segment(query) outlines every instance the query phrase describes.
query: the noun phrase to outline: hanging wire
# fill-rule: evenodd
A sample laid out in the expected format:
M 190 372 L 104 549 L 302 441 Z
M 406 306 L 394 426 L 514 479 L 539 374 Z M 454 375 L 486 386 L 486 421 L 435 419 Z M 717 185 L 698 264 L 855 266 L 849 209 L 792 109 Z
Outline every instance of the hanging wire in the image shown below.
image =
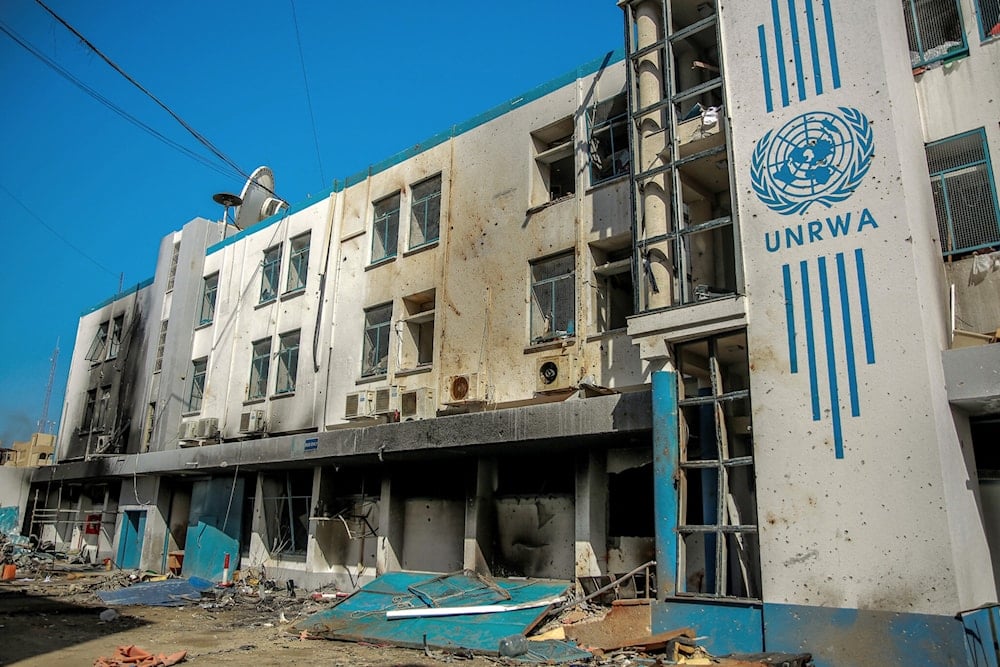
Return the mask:
M 309 86 L 298 23 L 295 9 L 294 0 L 289 0 L 300 60 L 307 103 L 313 135 L 316 152 L 317 161 L 323 186 L 326 187 L 326 179 L 322 161 L 320 147 Z

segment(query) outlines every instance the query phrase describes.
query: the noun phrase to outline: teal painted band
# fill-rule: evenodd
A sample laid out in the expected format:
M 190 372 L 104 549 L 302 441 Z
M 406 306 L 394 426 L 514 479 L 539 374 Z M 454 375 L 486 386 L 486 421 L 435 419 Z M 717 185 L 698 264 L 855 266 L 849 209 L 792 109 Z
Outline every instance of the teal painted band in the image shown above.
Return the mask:
M 137 292 L 150 286 L 153 284 L 154 279 L 151 277 L 136 284 L 130 288 L 104 300 L 98 304 L 81 312 L 81 317 L 85 316 L 94 312 L 130 294 Z

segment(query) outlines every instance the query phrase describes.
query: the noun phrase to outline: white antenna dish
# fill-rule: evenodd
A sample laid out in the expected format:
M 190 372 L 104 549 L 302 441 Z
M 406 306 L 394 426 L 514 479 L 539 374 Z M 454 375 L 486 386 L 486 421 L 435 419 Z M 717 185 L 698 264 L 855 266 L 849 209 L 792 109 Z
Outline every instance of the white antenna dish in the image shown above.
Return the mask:
M 239 229 L 248 229 L 274 213 L 265 211 L 270 208 L 277 210 L 270 202 L 273 198 L 285 206 L 288 204 L 275 197 L 275 183 L 273 173 L 269 167 L 259 166 L 251 175 L 244 187 L 240 196 L 242 203 L 235 211 L 236 225 Z

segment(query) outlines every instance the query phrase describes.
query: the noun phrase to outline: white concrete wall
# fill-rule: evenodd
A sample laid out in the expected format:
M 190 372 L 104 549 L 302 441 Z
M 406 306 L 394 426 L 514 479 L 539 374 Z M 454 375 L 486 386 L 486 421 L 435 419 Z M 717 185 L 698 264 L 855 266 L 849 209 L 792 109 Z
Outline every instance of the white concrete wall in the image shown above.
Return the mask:
M 878 3 L 864 13 L 842 3 L 831 6 L 841 85 L 833 83 L 825 20 L 816 19 L 824 91 L 817 94 L 803 15 L 797 16 L 804 59 L 804 87 L 797 86 L 787 8 L 781 6 L 789 103 L 782 104 L 770 2 L 727 2 L 721 9 L 727 93 L 733 133 L 733 159 L 746 277 L 764 601 L 827 606 L 948 614 L 983 602 L 982 590 L 992 590 L 992 572 L 976 504 L 945 393 L 939 351 L 946 345 L 946 300 L 917 103 L 905 47 L 905 29 L 898 3 Z M 756 147 L 804 114 L 823 112 L 843 115 L 843 108 L 857 109 L 868 119 L 875 146 L 869 172 L 846 197 L 784 216 L 766 207 L 752 191 L 753 180 L 773 183 L 776 166 L 758 158 L 756 178 L 752 177 Z M 863 252 L 874 359 L 866 356 L 856 250 Z M 758 30 L 763 23 L 768 42 L 774 112 L 765 103 Z M 804 295 L 811 297 L 817 388 L 810 389 Z M 775 250 L 773 240 L 802 225 L 804 243 L 783 243 Z M 832 234 L 826 218 L 851 216 L 848 233 Z M 850 404 L 849 359 L 856 365 L 857 411 Z M 789 266 L 791 305 L 785 297 L 782 265 Z M 795 333 L 790 345 L 787 316 L 790 304 Z M 855 124 L 854 145 L 864 143 L 863 128 Z M 838 261 L 844 261 L 844 292 L 839 285 Z M 802 265 L 810 277 L 809 290 L 803 290 Z M 813 417 L 811 395 L 816 394 L 820 413 Z M 821 285 L 822 262 L 826 262 L 827 287 Z M 793 351 L 797 354 L 798 373 L 791 372 Z

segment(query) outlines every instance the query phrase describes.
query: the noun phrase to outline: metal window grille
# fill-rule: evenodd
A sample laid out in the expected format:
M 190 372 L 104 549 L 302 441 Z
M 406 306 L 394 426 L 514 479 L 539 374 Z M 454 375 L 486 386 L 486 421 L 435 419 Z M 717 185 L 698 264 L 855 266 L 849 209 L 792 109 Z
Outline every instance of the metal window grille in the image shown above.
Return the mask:
M 289 292 L 305 288 L 308 270 L 308 263 L 310 244 L 310 235 L 309 233 L 293 238 L 290 243 L 289 266 L 286 289 Z
M 958 0 L 902 0 L 902 6 L 907 32 L 911 65 L 915 67 L 967 53 L 968 49 Z
M 260 304 L 277 298 L 281 260 L 281 246 L 276 246 L 265 251 L 262 266 L 262 277 L 260 297 Z
M 216 303 L 218 284 L 218 272 L 204 278 L 203 285 L 203 296 L 199 321 L 201 325 L 207 324 L 213 322 Z
M 441 195 L 441 176 L 438 175 L 412 186 L 412 196 L 409 247 L 414 248 L 431 243 L 438 240 L 439 234 Z
M 300 332 L 294 331 L 280 336 L 279 341 L 278 363 L 275 394 L 289 393 L 295 391 L 299 350 Z
M 980 30 L 980 37 L 985 40 L 994 37 L 1000 37 L 1000 0 L 975 0 L 976 12 Z
M 187 407 L 188 412 L 200 411 L 204 394 L 205 381 L 207 368 L 207 359 L 199 359 L 192 362 L 192 377 Z
M 124 319 L 124 315 L 119 315 L 113 319 L 111 330 L 111 336 L 108 348 L 107 358 L 112 359 L 117 357 L 120 351 Z
M 531 267 L 532 283 L 531 287 L 532 305 L 530 326 L 532 343 L 575 335 L 575 256 L 571 253 L 532 263 Z
M 248 399 L 252 400 L 255 399 L 264 398 L 267 394 L 267 388 L 269 369 L 271 343 L 270 339 L 264 339 L 253 343 L 249 386 L 248 391 Z
M 588 114 L 589 132 L 589 149 L 591 183 L 596 184 L 629 173 L 631 154 L 629 146 L 627 121 L 628 117 L 626 95 L 621 93 L 594 106 Z
M 949 256 L 1000 245 L 1000 215 L 993 173 L 987 150 L 985 130 L 979 129 L 927 144 L 926 154 L 943 254 Z
M 376 262 L 396 255 L 398 238 L 398 228 L 400 209 L 400 196 L 398 192 L 397 194 L 374 203 L 374 213 L 372 247 L 372 262 Z
M 387 373 L 390 324 L 392 304 L 385 304 L 365 311 L 365 325 L 362 376 L 381 375 Z

